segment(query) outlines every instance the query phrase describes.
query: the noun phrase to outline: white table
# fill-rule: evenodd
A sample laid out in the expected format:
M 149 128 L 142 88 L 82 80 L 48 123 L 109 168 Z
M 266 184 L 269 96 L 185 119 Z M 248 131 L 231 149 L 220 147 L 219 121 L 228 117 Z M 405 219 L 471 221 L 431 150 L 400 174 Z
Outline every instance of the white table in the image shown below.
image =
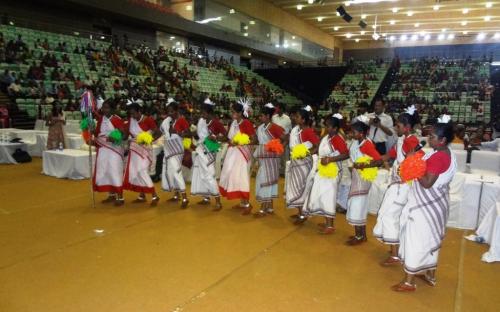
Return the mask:
M 476 173 L 484 175 L 494 175 L 498 176 L 500 172 L 500 153 L 492 151 L 473 151 L 471 156 L 471 160 L 470 167 L 472 173 Z
M 27 145 L 24 143 L 17 143 L 1 142 L 0 145 L 0 163 L 9 164 L 18 164 L 15 160 L 12 156 L 12 155 L 16 150 L 17 149 L 22 149 L 23 151 L 27 151 Z
M 46 133 L 40 133 L 36 135 L 36 141 L 35 146 L 30 154 L 33 156 L 41 157 L 44 150 L 46 151 L 48 134 Z M 67 148 L 70 149 L 80 150 L 84 144 L 83 138 L 79 135 L 75 134 L 67 134 L 65 138 Z
M 66 149 L 62 151 L 43 151 L 43 174 L 59 178 L 78 179 L 90 178 L 89 155 L 88 151 L 70 149 Z M 95 153 L 92 153 L 93 163 L 95 163 Z

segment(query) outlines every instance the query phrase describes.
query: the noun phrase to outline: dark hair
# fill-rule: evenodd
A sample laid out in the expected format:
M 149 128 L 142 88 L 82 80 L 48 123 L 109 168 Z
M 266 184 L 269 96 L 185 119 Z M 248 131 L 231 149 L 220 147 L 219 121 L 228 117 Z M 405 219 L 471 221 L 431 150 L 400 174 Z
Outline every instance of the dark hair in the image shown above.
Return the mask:
M 311 113 L 302 108 L 303 109 L 299 109 L 297 112 L 302 118 L 303 120 L 304 118 L 305 124 L 306 124 L 310 126 L 312 120 L 311 119 Z
M 113 101 L 115 100 L 109 99 L 105 100 L 103 103 L 103 105 L 106 104 L 113 110 L 116 108 L 116 103 Z
M 365 134 L 365 136 L 369 129 L 369 126 L 364 123 L 360 121 L 356 121 L 355 123 L 351 125 L 351 127 L 352 129 Z
M 325 123 L 331 124 L 330 125 L 334 128 L 340 128 L 341 124 L 341 120 L 335 117 L 331 116 L 327 116 L 325 119 Z
M 453 140 L 454 136 L 454 128 L 453 123 L 449 122 L 450 123 L 435 123 L 433 127 L 434 129 L 435 134 L 437 135 L 438 139 L 446 138 L 446 145 L 448 145 Z
M 369 104 L 365 101 L 363 101 L 359 103 L 358 106 L 360 108 L 364 108 L 368 109 L 369 108 Z
M 140 112 L 142 111 L 142 107 L 137 103 L 135 103 L 135 102 L 127 106 L 127 110 L 136 110 L 134 111 Z
M 177 102 L 172 102 L 167 105 L 167 109 L 170 108 L 171 108 L 175 111 L 178 111 L 179 107 Z
M 242 104 L 236 102 L 232 104 L 231 108 L 235 111 L 239 113 L 243 113 L 244 109 Z
M 408 125 L 412 128 L 414 127 L 417 122 L 415 115 L 411 115 L 407 113 L 403 113 L 398 116 L 398 122 L 402 123 L 403 125 L 408 126 Z
M 271 117 L 273 116 L 275 112 L 275 108 L 266 107 L 264 106 L 260 111 L 260 113 L 263 115 L 267 115 L 265 116 Z
M 379 97 L 378 97 L 374 99 L 373 103 L 376 103 L 378 101 L 382 102 L 383 105 L 385 105 L 385 102 L 383 98 Z
M 206 104 L 202 104 L 201 106 L 201 110 L 210 114 L 212 114 L 214 111 L 214 106 L 212 105 Z

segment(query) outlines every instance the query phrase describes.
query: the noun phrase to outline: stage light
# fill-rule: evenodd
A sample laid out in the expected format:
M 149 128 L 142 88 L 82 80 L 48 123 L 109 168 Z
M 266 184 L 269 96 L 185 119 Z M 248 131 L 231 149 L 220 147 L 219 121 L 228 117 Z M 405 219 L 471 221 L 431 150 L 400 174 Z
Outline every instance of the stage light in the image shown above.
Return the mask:
M 434 5 L 433 8 L 434 11 L 438 11 L 440 8 L 440 6 L 438 5 Z
M 443 34 L 439 34 L 437 38 L 439 40 L 443 40 L 445 37 L 445 35 Z
M 361 36 L 362 35 L 365 35 L 366 31 L 362 30 L 364 31 L 360 31 Z
M 469 9 L 468 8 L 464 8 L 462 11 L 463 14 L 468 14 L 469 13 Z
M 490 21 L 491 20 L 491 16 L 485 16 L 484 19 L 484 21 Z
M 461 24 L 463 26 L 465 26 L 469 23 L 466 21 L 462 21 Z
M 304 5 L 299 5 L 301 4 L 297 5 L 297 10 L 302 10 L 303 6 Z
M 453 40 L 455 37 L 455 35 L 453 34 L 449 34 L 447 38 L 449 40 Z
M 468 31 L 462 31 L 462 34 L 467 35 L 468 33 Z
M 416 41 L 418 39 L 418 35 L 414 34 L 413 36 L 412 34 L 411 40 Z
M 431 37 L 428 33 L 426 36 L 425 34 L 424 40 L 430 40 Z
M 323 22 L 321 21 L 325 18 L 323 17 L 317 17 L 317 21 L 319 22 Z
M 361 16 L 361 20 L 362 18 L 363 20 L 367 18 L 367 15 L 366 14 L 362 14 Z
M 416 28 L 418 28 L 420 25 L 420 23 L 415 23 L 414 26 Z
M 399 10 L 399 9 L 395 7 L 391 9 L 393 10 L 392 11 L 393 13 L 397 13 Z
M 308 4 L 313 4 L 314 2 L 314 0 L 308 0 Z
M 500 33 L 495 33 L 493 37 L 495 39 L 499 39 L 500 37 Z
M 482 40 L 486 38 L 486 34 L 484 33 L 480 33 L 477 35 L 477 39 L 480 40 Z
M 250 25 L 255 25 L 255 21 L 252 20 L 250 21 L 249 22 Z
M 394 20 L 390 20 L 389 24 L 390 22 L 390 25 L 395 25 L 396 23 L 396 21 Z
M 359 38 L 356 38 L 355 41 L 356 42 L 358 43 L 360 40 Z
M 230 14 L 234 14 L 235 12 L 235 10 L 234 9 L 230 9 L 229 12 Z
M 391 35 L 389 38 L 390 41 L 394 41 L 395 40 L 395 36 Z
M 493 6 L 492 2 L 487 2 L 485 5 L 486 8 L 491 8 Z
M 345 37 L 349 39 L 350 37 L 351 39 L 352 35 L 351 33 L 347 33 L 346 35 L 345 33 Z
M 334 28 L 333 26 L 334 31 L 338 31 L 339 29 L 338 25 L 337 27 L 336 25 Z
M 411 11 L 408 11 L 407 14 L 408 17 L 410 17 L 414 15 L 415 14 Z
M 380 37 L 381 36 L 376 33 L 375 32 L 372 36 L 372 38 L 376 41 L 380 38 Z

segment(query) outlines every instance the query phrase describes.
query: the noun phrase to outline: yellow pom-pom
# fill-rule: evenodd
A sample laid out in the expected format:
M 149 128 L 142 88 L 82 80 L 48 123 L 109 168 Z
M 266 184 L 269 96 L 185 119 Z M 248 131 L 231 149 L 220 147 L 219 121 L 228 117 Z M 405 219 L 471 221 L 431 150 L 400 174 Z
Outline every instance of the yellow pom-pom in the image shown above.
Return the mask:
M 238 145 L 246 145 L 250 144 L 250 138 L 247 134 L 239 132 L 233 137 L 233 143 L 237 144 Z
M 184 138 L 183 141 L 183 146 L 185 150 L 187 150 L 191 149 L 192 142 L 191 138 Z
M 151 145 L 153 141 L 153 136 L 148 132 L 144 132 L 146 131 L 142 132 L 137 135 L 136 140 L 137 144 L 144 145 Z
M 320 162 L 318 165 L 318 172 L 321 177 L 328 178 L 336 178 L 338 174 L 338 167 L 336 163 L 335 162 L 331 162 L 326 165 L 322 165 Z
M 378 174 L 378 168 L 376 167 L 369 167 L 371 168 L 358 169 L 361 177 L 363 180 L 371 182 L 375 181 L 376 178 Z M 372 159 L 370 156 L 360 156 L 356 161 L 356 163 L 369 164 L 371 164 L 370 163 Z
M 292 159 L 301 159 L 306 158 L 309 154 L 310 153 L 308 148 L 303 144 L 298 144 L 293 147 L 291 154 Z

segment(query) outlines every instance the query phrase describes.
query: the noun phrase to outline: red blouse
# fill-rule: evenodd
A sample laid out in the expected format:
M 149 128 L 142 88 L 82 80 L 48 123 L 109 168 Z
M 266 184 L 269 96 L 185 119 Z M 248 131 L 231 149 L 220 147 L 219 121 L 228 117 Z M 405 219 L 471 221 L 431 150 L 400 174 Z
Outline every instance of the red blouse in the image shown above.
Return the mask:
M 138 121 L 139 126 L 143 131 L 147 131 L 151 130 L 153 131 L 157 129 L 157 126 L 155 121 L 152 117 L 143 115 L 143 116 L 139 122 Z M 130 130 L 130 124 L 131 126 L 130 118 L 128 121 L 128 127 Z
M 209 131 L 214 135 L 226 135 L 226 129 L 222 123 L 217 118 L 213 118 L 215 119 L 212 119 L 208 126 Z
M 349 151 L 344 139 L 339 135 L 336 135 L 331 138 L 330 139 L 330 143 L 334 148 L 335 150 L 339 151 L 340 154 L 348 154 L 349 152 Z
M 267 130 L 270 135 L 275 139 L 278 139 L 282 137 L 285 131 L 282 127 L 274 123 L 271 123 Z
M 438 151 L 435 153 L 426 160 L 427 169 L 426 171 L 435 175 L 438 175 L 444 173 L 448 169 L 451 164 L 451 156 L 443 151 Z
M 248 135 L 248 136 L 252 136 L 255 135 L 255 130 L 253 125 L 249 120 L 245 119 L 243 119 L 239 125 L 239 130 L 240 132 Z
M 189 129 L 189 124 L 185 118 L 181 116 L 182 117 L 180 117 L 174 121 L 173 127 L 174 129 L 177 133 L 181 133 Z
M 415 149 L 419 144 L 417 137 L 413 136 L 409 136 L 404 139 L 402 148 L 404 153 L 406 154 Z M 394 145 L 389 151 L 388 153 L 389 157 L 395 159 L 397 156 L 396 145 Z
M 115 129 L 120 129 L 118 130 L 123 131 L 125 127 L 125 125 L 124 121 L 120 117 L 116 115 L 112 115 L 110 118 L 110 120 L 112 124 Z M 97 123 L 96 132 L 97 137 L 100 133 L 101 131 L 102 119 L 103 121 L 103 116 L 99 116 Z
M 382 158 L 381 157 L 375 146 L 372 141 L 367 139 L 360 148 L 360 151 L 364 154 L 371 157 L 374 160 L 379 160 Z
M 301 142 L 306 142 L 308 141 L 314 145 L 315 145 L 319 144 L 320 140 L 316 133 L 315 132 L 312 128 L 305 128 L 300 132 L 300 136 Z

